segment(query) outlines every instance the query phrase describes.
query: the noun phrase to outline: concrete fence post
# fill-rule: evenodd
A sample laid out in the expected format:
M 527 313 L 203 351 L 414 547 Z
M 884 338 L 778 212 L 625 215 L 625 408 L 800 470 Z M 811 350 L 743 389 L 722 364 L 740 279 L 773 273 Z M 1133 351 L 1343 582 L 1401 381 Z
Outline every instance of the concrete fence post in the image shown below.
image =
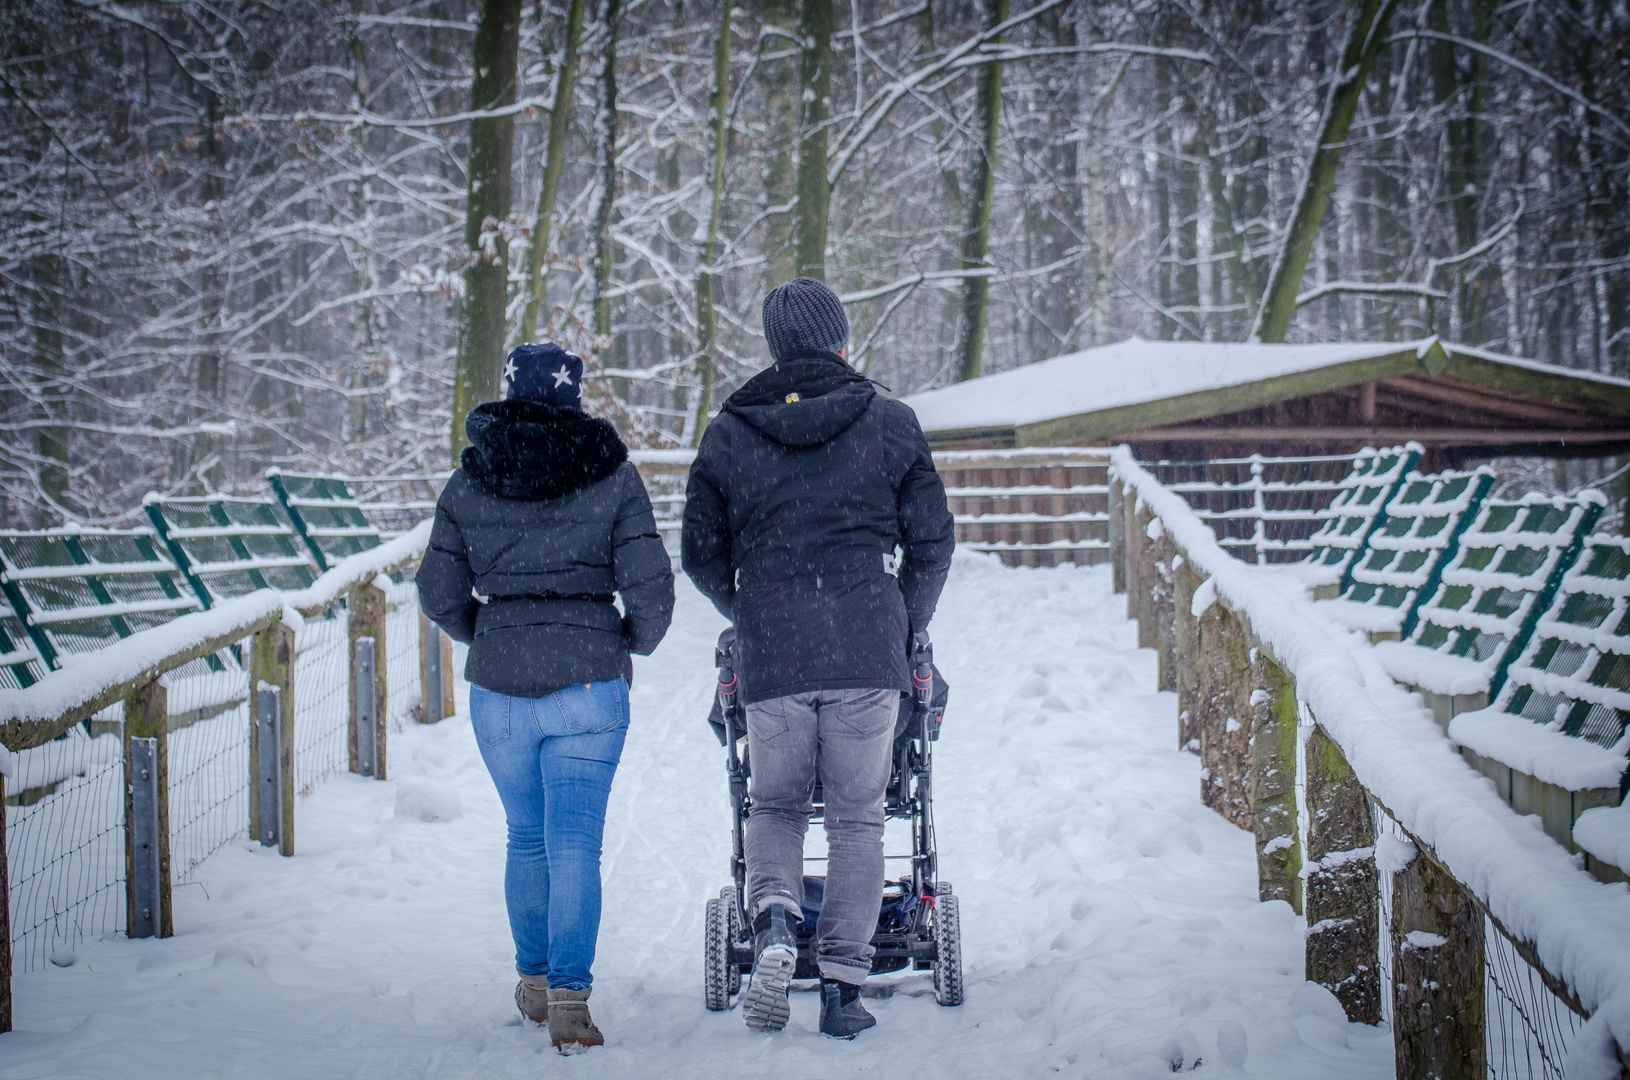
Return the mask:
M 1154 627 L 1154 645 L 1157 655 L 1157 689 L 1163 691 L 1176 690 L 1175 625 L 1174 597 L 1175 589 L 1175 565 L 1182 560 L 1172 540 L 1160 528 L 1158 537 L 1151 541 L 1152 569 L 1150 588 L 1150 612 Z
M 251 653 L 250 685 L 251 701 L 258 703 L 261 690 L 278 689 L 277 762 L 276 772 L 281 832 L 275 839 L 284 857 L 295 853 L 294 804 L 295 689 L 294 678 L 296 647 L 294 630 L 278 620 L 254 635 Z M 257 737 L 250 740 L 250 837 L 265 842 L 261 827 L 261 766 L 262 740 Z M 260 720 L 256 704 L 256 724 Z
M 364 773 L 382 781 L 387 778 L 388 700 L 387 598 L 385 592 L 372 582 L 365 582 L 350 590 L 347 605 L 350 676 L 349 685 L 348 755 L 350 772 L 361 773 L 361 750 L 371 739 L 374 773 Z M 372 639 L 371 685 L 363 686 L 359 680 L 359 645 L 363 639 Z M 359 725 L 365 718 L 372 726 L 371 734 L 360 732 Z
M 1294 680 L 1259 644 L 1250 649 L 1253 688 L 1249 700 L 1251 715 L 1250 766 L 1248 785 L 1252 822 L 1256 844 L 1260 900 L 1286 900 L 1298 913 L 1302 912 L 1301 850 L 1295 789 L 1298 729 L 1298 713 Z
M 1129 568 L 1128 579 L 1128 599 L 1133 608 L 1138 625 L 1138 648 L 1156 648 L 1158 644 L 1154 600 L 1159 575 L 1156 563 L 1158 556 L 1155 543 L 1148 535 L 1148 526 L 1156 519 L 1152 509 L 1146 505 L 1136 509 L 1131 518 L 1133 527 L 1128 536 Z
M 168 695 L 164 679 L 154 679 L 124 701 L 123 754 L 126 783 L 124 798 L 127 937 L 171 937 L 174 932 L 171 905 L 171 864 L 168 785 Z
M 1375 838 L 1366 794 L 1335 741 L 1316 724 L 1309 735 L 1304 750 L 1306 781 L 1307 845 L 1305 977 L 1332 990 L 1352 1022 L 1375 1024 L 1381 1021 L 1378 943 L 1378 877 L 1375 856 Z M 1400 1076 L 1430 1075 L 1399 1071 Z
M 1198 619 L 1193 614 L 1194 595 L 1204 581 L 1194 569 L 1185 554 L 1180 553 L 1173 559 L 1173 649 L 1175 673 L 1175 688 L 1178 695 L 1178 747 L 1198 753 L 1198 731 L 1193 726 L 1198 714 L 1199 671 L 1201 663 Z
M 1116 476 L 1111 478 L 1109 485 L 1109 515 L 1108 526 L 1111 564 L 1112 568 L 1112 591 L 1117 594 L 1124 594 L 1127 588 L 1126 565 L 1126 545 L 1125 492 L 1123 482 Z
M 1195 706 L 1188 721 L 1198 739 L 1202 762 L 1201 801 L 1241 828 L 1253 829 L 1248 781 L 1251 758 L 1252 711 L 1251 698 L 1253 687 L 1248 633 L 1238 617 L 1219 601 L 1212 602 L 1198 620 L 1200 662 Z
M 1484 917 L 1452 876 L 1424 853 L 1417 852 L 1413 859 L 1393 876 L 1391 933 L 1393 949 L 1392 979 L 1393 1025 L 1396 1076 L 1431 1077 L 1441 1080 L 1482 1080 L 1486 1077 Z

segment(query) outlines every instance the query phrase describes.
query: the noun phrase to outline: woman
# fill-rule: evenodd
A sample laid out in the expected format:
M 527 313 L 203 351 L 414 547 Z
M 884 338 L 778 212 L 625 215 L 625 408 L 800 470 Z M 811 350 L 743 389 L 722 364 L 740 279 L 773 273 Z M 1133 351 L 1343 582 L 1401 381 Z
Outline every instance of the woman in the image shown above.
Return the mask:
M 610 422 L 585 416 L 580 407 L 581 360 L 552 344 L 519 346 L 505 364 L 507 397 L 472 409 L 465 424 L 470 443 L 438 502 L 431 538 L 416 578 L 423 610 L 452 637 L 470 645 L 466 666 L 472 727 L 509 822 L 505 896 L 517 959 L 516 1006 L 532 1022 L 547 1023 L 555 1047 L 603 1045 L 587 1008 L 601 904 L 599 861 L 607 800 L 629 720 L 630 653 L 652 653 L 669 626 L 674 602 L 673 576 L 643 484 Z

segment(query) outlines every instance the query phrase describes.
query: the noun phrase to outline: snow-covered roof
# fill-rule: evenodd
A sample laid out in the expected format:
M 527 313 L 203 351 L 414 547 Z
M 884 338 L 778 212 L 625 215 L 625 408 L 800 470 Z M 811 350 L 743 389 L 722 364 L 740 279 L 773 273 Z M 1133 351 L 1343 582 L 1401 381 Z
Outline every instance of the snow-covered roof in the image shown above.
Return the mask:
M 1072 434 L 1110 436 L 1161 423 L 1180 422 L 1395 375 L 1431 373 L 1462 358 L 1475 364 L 1507 366 L 1513 376 L 1541 374 L 1583 380 L 1612 394 L 1630 394 L 1630 380 L 1594 375 L 1439 343 L 1436 338 L 1399 342 L 1294 345 L 1141 340 L 1134 338 L 905 397 L 926 432 L 943 432 L 1022 427 L 1103 413 L 1102 420 Z M 1352 364 L 1347 373 L 1326 370 Z M 1172 404 L 1151 409 L 1156 402 Z
M 926 431 L 1001 426 L 1019 426 L 1068 416 L 1260 382 L 1280 376 L 1319 369 L 1346 362 L 1422 351 L 1436 339 L 1407 343 L 1282 345 L 1205 342 L 1149 341 L 1135 338 L 1077 352 L 905 398 Z

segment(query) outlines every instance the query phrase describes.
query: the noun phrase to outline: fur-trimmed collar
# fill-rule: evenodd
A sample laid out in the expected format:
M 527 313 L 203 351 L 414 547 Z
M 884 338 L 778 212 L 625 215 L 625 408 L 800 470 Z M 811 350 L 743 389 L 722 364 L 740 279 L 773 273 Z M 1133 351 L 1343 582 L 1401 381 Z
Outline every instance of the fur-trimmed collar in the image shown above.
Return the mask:
M 472 444 L 463 451 L 460 464 L 473 481 L 499 497 L 523 501 L 541 501 L 563 497 L 607 478 L 628 458 L 627 449 L 610 422 L 573 410 L 526 399 L 513 399 L 479 405 L 466 418 L 466 433 Z

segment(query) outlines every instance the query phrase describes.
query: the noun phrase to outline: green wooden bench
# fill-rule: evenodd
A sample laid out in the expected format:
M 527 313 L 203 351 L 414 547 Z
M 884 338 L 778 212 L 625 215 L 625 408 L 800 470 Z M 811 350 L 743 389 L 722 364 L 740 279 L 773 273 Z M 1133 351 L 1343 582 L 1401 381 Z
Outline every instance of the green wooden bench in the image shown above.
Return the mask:
M 1422 456 L 1422 447 L 1412 444 L 1380 450 L 1366 449 L 1360 452 L 1349 475 L 1341 481 L 1341 488 L 1328 510 L 1329 518 L 1311 539 L 1314 550 L 1305 564 L 1319 569 L 1318 585 L 1333 586 L 1335 596 L 1350 586 L 1355 556 L 1364 551 L 1374 530 L 1385 523 L 1385 506 L 1395 497 Z
M 379 529 L 370 522 L 361 502 L 355 497 L 343 478 L 285 473 L 273 470 L 267 472 L 267 479 L 277 499 L 321 571 L 326 571 L 346 557 L 379 546 L 382 540 Z
M 1444 560 L 1440 573 L 1421 590 L 1420 601 L 1402 626 L 1404 641 L 1379 645 L 1381 662 L 1395 679 L 1432 695 L 1447 696 L 1448 704 L 1432 701 L 1442 723 L 1467 706 L 1480 707 L 1502 688 L 1509 666 L 1521 652 L 1602 513 L 1606 501 L 1594 491 L 1575 499 L 1534 494 L 1517 501 L 1485 499 L 1471 527 L 1461 535 L 1458 548 Z
M 1495 782 L 1497 790 L 1521 813 L 1538 815 L 1548 832 L 1573 849 L 1572 824 L 1586 809 L 1620 804 L 1630 786 L 1630 542 L 1630 538 L 1598 532 L 1583 543 L 1583 553 L 1563 575 L 1551 601 L 1536 620 L 1527 642 L 1517 643 L 1503 683 L 1489 707 L 1460 714 L 1450 723 L 1449 734 L 1469 759 Z M 1629 867 L 1591 867 L 1599 875 L 1618 881 Z
M 15 634 L 26 635 L 42 670 L 58 668 L 64 655 L 91 652 L 135 633 L 205 606 L 155 537 L 144 530 L 88 530 L 0 531 L 0 586 L 15 618 L 4 624 L 14 651 L 21 645 Z M 18 665 L 31 674 L 30 659 L 12 661 L 13 676 L 21 681 Z
M 186 497 L 162 497 L 150 494 L 143 503 L 156 533 L 207 608 L 217 601 L 266 588 L 297 590 L 307 587 L 317 578 L 317 567 L 303 540 L 270 500 L 226 496 Z
M 1450 472 L 1427 476 L 1412 474 L 1384 507 L 1385 520 L 1370 532 L 1368 542 L 1353 559 L 1346 587 L 1327 609 L 1337 621 L 1368 634 L 1373 639 L 1395 639 L 1413 629 L 1414 614 L 1422 593 L 1437 580 L 1446 561 L 1453 556 L 1461 533 L 1472 524 L 1494 480 L 1485 468 L 1470 473 Z

